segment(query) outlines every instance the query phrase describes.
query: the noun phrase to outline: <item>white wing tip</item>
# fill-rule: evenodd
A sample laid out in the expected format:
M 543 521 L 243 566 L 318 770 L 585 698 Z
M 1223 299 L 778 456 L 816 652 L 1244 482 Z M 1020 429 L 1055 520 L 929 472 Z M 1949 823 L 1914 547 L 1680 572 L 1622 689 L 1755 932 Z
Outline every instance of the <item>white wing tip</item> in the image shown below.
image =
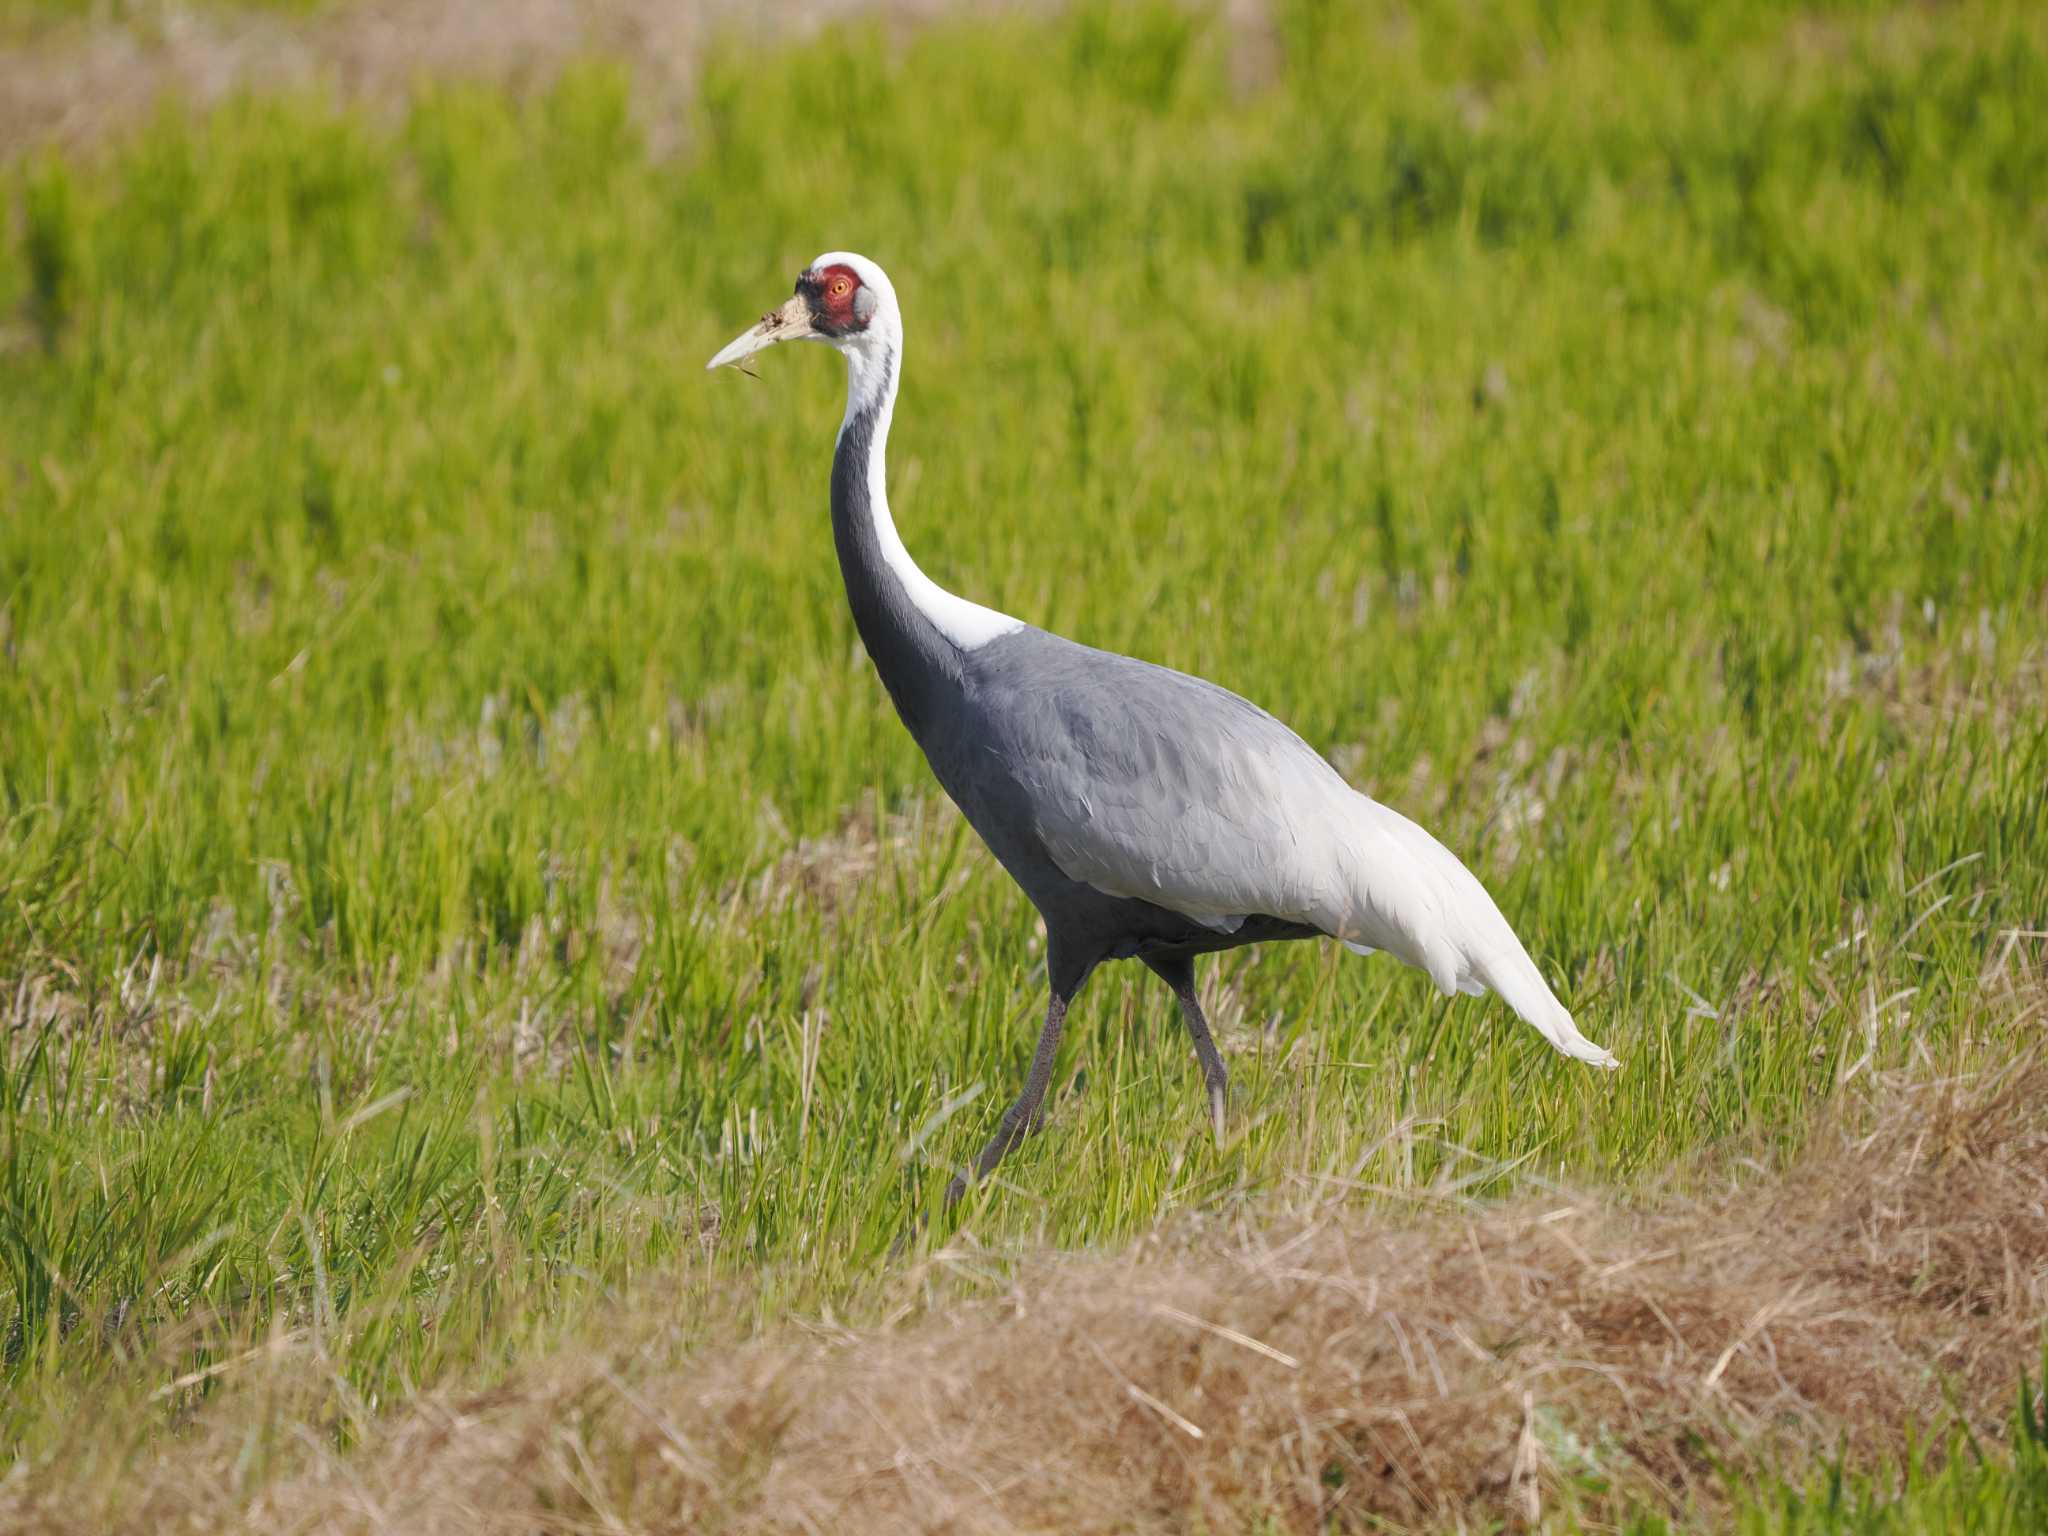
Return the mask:
M 1557 1048 L 1572 1058 L 1605 1070 L 1618 1071 L 1622 1063 L 1608 1050 L 1583 1037 L 1579 1037 L 1570 1041 L 1559 1043 Z

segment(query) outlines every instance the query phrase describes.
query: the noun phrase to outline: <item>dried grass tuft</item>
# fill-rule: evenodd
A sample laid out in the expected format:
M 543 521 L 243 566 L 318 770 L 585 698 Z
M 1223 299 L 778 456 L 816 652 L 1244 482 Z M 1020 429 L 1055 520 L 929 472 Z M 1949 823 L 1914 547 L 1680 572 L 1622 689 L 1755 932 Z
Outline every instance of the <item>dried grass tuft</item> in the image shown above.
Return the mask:
M 0 1492 L 0 1524 L 49 1531 L 235 1524 L 272 1531 L 767 1530 L 1026 1532 L 1235 1528 L 1260 1515 L 1286 1530 L 1538 1516 L 1561 1480 L 1680 1507 L 1721 1487 L 1712 1469 L 1846 1448 L 1855 1456 L 1895 1453 L 1907 1428 L 1961 1422 L 1989 1441 L 2048 1313 L 2048 1070 L 2033 1058 L 1991 1078 L 1875 1084 L 1785 1171 L 1731 1175 L 1719 1195 L 1632 1209 L 1590 1198 L 1495 1208 L 1437 1204 L 1399 1225 L 1333 1206 L 1285 1230 L 1193 1220 L 1117 1254 L 1021 1258 L 991 1294 L 936 1302 L 895 1327 L 783 1326 L 747 1343 L 691 1344 L 653 1295 L 490 1391 L 429 1393 L 376 1422 L 353 1451 L 298 1426 L 319 1413 L 317 1361 L 279 1357 L 122 1480 L 79 1487 L 81 1460 L 19 1470 Z M 989 1259 L 964 1238 L 908 1273 L 912 1294 L 939 1299 Z M 288 1468 L 241 1488 L 249 1445 L 296 1443 Z
M 727 33 L 763 44 L 803 38 L 830 24 L 869 17 L 891 25 L 920 24 L 955 8 L 958 0 L 702 0 L 680 5 L 657 0 L 353 0 L 309 15 L 172 6 L 121 7 L 122 18 L 46 28 L 0 50 L 0 145 L 21 149 L 48 142 L 73 148 L 93 145 L 141 123 L 166 98 L 204 109 L 244 91 L 269 92 L 327 86 L 349 100 L 401 106 L 422 81 L 468 78 L 513 84 L 545 83 L 576 58 L 603 55 L 631 61 L 657 148 L 673 134 L 673 107 L 689 98 L 706 46 Z

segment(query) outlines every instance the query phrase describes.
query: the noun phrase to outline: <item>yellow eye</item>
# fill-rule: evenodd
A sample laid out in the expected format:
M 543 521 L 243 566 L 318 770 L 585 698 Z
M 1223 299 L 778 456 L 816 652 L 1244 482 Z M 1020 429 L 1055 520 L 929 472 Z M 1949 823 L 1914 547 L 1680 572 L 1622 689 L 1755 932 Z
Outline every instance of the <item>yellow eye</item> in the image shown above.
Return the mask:
M 835 297 L 844 296 L 850 289 L 850 280 L 843 276 L 835 278 L 831 286 L 831 292 Z

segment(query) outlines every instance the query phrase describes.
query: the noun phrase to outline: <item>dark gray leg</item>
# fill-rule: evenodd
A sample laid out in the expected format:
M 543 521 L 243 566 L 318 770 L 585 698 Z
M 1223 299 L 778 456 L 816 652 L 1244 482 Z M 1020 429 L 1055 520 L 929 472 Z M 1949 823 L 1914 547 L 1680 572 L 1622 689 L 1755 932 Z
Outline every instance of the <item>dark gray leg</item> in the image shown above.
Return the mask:
M 1192 957 L 1184 954 L 1152 955 L 1142 955 L 1144 963 L 1172 989 L 1181 1007 L 1207 1087 L 1215 1138 L 1220 1149 L 1224 1139 L 1224 1115 L 1228 1089 L 1228 1074 L 1214 1043 L 1197 995 Z
M 1049 956 L 1048 971 L 1052 990 L 1046 1016 L 1023 1091 L 1003 1115 L 998 1129 L 976 1158 L 971 1181 L 979 1182 L 1029 1133 L 1038 1127 L 1069 1005 L 1092 970 L 1094 961 L 1076 965 L 1056 950 Z M 964 1194 L 971 1180 L 964 1171 L 947 1186 L 946 1203 L 949 1208 Z

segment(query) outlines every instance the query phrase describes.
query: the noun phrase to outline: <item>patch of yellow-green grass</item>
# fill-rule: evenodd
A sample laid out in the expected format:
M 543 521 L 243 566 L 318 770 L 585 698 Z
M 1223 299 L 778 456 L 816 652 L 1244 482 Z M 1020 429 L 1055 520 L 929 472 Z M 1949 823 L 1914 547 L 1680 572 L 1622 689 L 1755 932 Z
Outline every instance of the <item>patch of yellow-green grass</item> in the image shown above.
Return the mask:
M 326 1364 L 366 1408 L 515 1357 L 599 1297 L 662 1281 L 690 1253 L 763 1316 L 872 1304 L 891 1246 L 986 1133 L 1020 1080 L 1043 990 L 1032 914 L 941 799 L 853 640 L 826 527 L 825 473 L 843 380 L 822 353 L 766 357 L 753 381 L 700 369 L 820 249 L 862 249 L 892 272 L 909 324 L 891 495 L 909 546 L 946 585 L 1066 634 L 1205 674 L 1256 699 L 1471 860 L 1619 1076 L 1579 1070 L 1489 1002 L 1439 1000 L 1419 974 L 1303 945 L 1227 956 L 1202 975 L 1238 1089 L 1220 1150 L 1165 989 L 1113 967 L 1082 996 L 1046 1126 L 958 1216 L 998 1248 L 1125 1242 L 1188 1210 L 1276 1210 L 1342 1176 L 1360 1203 L 1467 1168 L 1490 1198 L 1542 1183 L 1681 1191 L 1702 1158 L 1792 1151 L 1840 1085 L 1882 1068 L 1995 1065 L 2036 1039 L 2048 884 L 2043 198 L 2048 41 L 2030 9 L 1384 9 L 1277 6 L 1272 84 L 1237 92 L 1222 22 L 1159 6 L 830 34 L 789 53 L 718 52 L 676 154 L 645 150 L 621 69 L 593 62 L 536 96 L 429 82 L 396 120 L 303 96 L 243 99 L 79 159 L 41 152 L 11 170 L 0 269 L 0 1235 L 6 1434 L 27 1456 L 60 1443 L 72 1405 L 140 1360 L 198 1380 L 269 1330 L 321 1329 Z

